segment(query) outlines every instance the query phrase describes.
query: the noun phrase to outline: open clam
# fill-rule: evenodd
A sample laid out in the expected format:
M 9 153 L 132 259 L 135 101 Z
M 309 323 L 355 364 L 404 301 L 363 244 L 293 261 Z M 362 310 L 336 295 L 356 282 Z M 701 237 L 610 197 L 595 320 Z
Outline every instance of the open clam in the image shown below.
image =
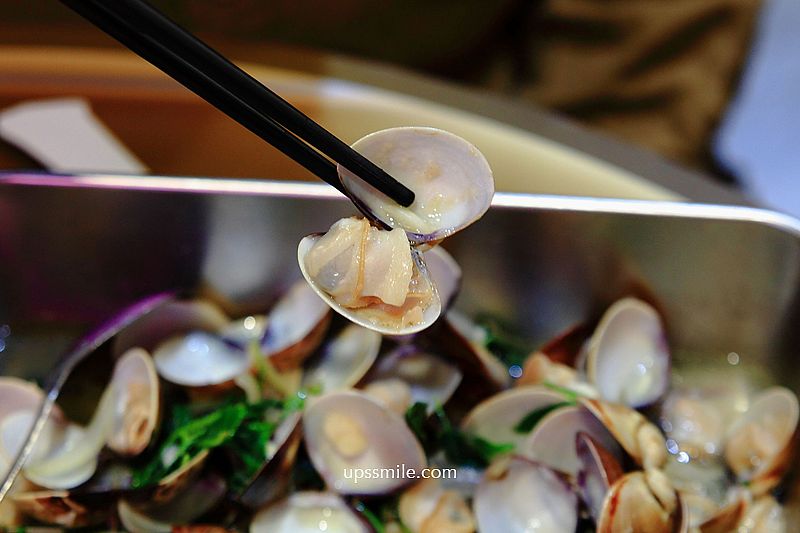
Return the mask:
M 611 306 L 603 316 L 587 346 L 587 374 L 590 381 L 598 389 L 600 397 L 608 401 L 639 407 L 651 404 L 661 397 L 667 389 L 670 377 L 670 356 L 661 319 L 656 310 L 644 302 L 633 298 L 624 298 Z
M 475 522 L 472 513 L 463 496 L 456 491 L 447 489 L 436 479 L 424 479 L 408 489 L 401 496 L 398 503 L 398 514 L 402 523 L 413 533 L 435 533 L 443 531 L 454 533 L 473 533 L 475 529 Z
M 513 444 L 518 448 L 528 438 L 528 434 L 524 432 L 518 432 L 514 430 L 521 420 L 532 412 L 563 405 L 565 401 L 564 396 L 544 387 L 522 387 L 501 392 L 483 401 L 473 408 L 462 421 L 462 428 L 466 431 L 493 442 Z
M 759 394 L 755 399 L 748 410 L 739 417 L 728 430 L 724 453 L 725 461 L 740 480 L 746 482 L 749 490 L 755 494 L 762 494 L 777 485 L 789 469 L 794 446 L 800 412 L 797 396 L 791 391 L 782 387 L 772 387 Z
M 593 519 L 597 521 L 600 515 L 603 503 L 610 488 L 623 474 L 623 470 L 617 458 L 599 442 L 588 434 L 581 431 L 576 434 L 576 454 L 580 465 L 577 475 L 576 480 L 580 495 Z
M 372 366 L 376 359 L 383 339 L 379 333 L 355 324 L 349 324 L 321 349 L 319 354 L 312 359 L 306 368 L 302 381 L 304 387 L 319 387 L 322 391 L 327 392 L 351 388 L 362 379 Z
M 425 453 L 403 418 L 363 393 L 352 391 L 328 393 L 310 402 L 303 416 L 303 425 L 306 447 L 312 462 L 330 489 L 342 494 L 366 494 L 389 493 L 407 484 L 414 478 L 405 477 L 404 472 L 420 472 L 426 465 Z
M 303 238 L 298 247 L 298 261 L 304 277 L 314 291 L 333 309 L 355 323 L 387 335 L 403 335 L 417 332 L 429 326 L 440 316 L 441 305 L 436 287 L 431 279 L 421 253 L 411 248 L 402 230 L 385 231 L 372 226 L 365 219 L 346 218 L 338 221 L 324 235 L 314 234 Z
M 331 320 L 330 309 L 317 296 L 305 281 L 298 279 L 273 307 L 267 318 L 260 344 L 262 353 L 278 371 L 286 371 L 299 367 L 302 363 L 322 342 Z
M 453 394 L 461 382 L 462 374 L 456 366 L 437 356 L 426 352 L 413 345 L 404 345 L 383 356 L 368 376 L 364 391 L 381 399 L 389 405 L 394 405 L 401 414 L 414 402 L 421 402 L 427 404 L 431 412 L 437 405 L 444 405 Z
M 226 388 L 234 385 L 234 378 L 248 371 L 251 364 L 250 358 L 245 350 L 232 343 L 226 342 L 218 335 L 202 331 L 194 331 L 173 337 L 160 344 L 152 354 L 159 375 L 169 382 L 186 387 L 203 388 Z
M 250 525 L 250 533 L 317 533 L 323 531 L 330 533 L 369 533 L 371 529 L 347 504 L 341 497 L 333 493 L 307 491 L 295 493 L 287 498 L 265 508 L 257 513 L 253 518 Z
M 479 531 L 483 533 L 525 533 L 530 531 L 567 532 L 575 531 L 578 520 L 578 500 L 568 483 L 552 470 L 540 464 L 519 458 L 497 460 L 487 469 L 481 482 L 476 489 L 473 501 L 473 508 Z
M 644 471 L 637 471 L 626 474 L 612 485 L 605 499 L 597 524 L 597 533 L 615 533 L 625 531 L 634 531 L 642 533 L 670 533 L 681 531 L 683 518 L 679 497 L 664 474 L 655 468 Z
M 442 130 L 420 127 L 400 127 L 375 132 L 364 137 L 351 145 L 354 149 L 372 161 L 414 192 L 416 196 L 414 203 L 407 208 L 403 208 L 343 167 L 338 167 L 340 178 L 351 199 L 367 214 L 390 228 L 399 228 L 405 231 L 412 242 L 428 242 L 441 239 L 467 226 L 482 216 L 489 207 L 494 193 L 494 184 L 491 170 L 484 156 L 472 144 L 457 136 Z

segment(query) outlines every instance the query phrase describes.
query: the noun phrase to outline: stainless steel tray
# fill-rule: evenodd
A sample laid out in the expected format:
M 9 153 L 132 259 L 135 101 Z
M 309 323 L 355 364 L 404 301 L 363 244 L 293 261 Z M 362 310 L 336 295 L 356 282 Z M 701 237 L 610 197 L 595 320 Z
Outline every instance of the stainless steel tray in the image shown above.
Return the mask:
M 757 208 L 678 203 L 498 194 L 489 213 L 478 223 L 444 243 L 464 269 L 464 287 L 456 306 L 467 312 L 486 311 L 510 319 L 534 339 L 544 339 L 632 291 L 646 291 L 656 297 L 666 317 L 678 365 L 728 366 L 728 354 L 737 353 L 741 371 L 800 390 L 800 372 L 796 365 L 800 303 L 800 222 L 787 216 Z M 167 289 L 202 287 L 225 296 L 240 312 L 269 305 L 277 290 L 299 276 L 295 245 L 304 234 L 325 229 L 337 218 L 353 213 L 353 207 L 328 186 L 306 183 L 119 176 L 66 177 L 28 174 L 0 174 L 0 328 L 7 324 L 10 335 L 1 338 L 0 372 L 28 377 L 42 376 L 71 340 L 118 309 L 143 296 Z

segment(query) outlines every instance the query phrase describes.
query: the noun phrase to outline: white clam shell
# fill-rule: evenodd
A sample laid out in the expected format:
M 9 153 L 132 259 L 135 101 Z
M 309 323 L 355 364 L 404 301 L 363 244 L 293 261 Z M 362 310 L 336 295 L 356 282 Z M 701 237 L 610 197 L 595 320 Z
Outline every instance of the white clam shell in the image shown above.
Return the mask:
M 436 286 L 443 309 L 448 309 L 455 299 L 460 289 L 462 276 L 462 270 L 455 260 L 442 246 L 437 246 L 422 253 L 431 278 Z
M 370 529 L 348 506 L 342 498 L 335 494 L 308 491 L 295 493 L 287 498 L 265 508 L 257 513 L 251 521 L 250 533 L 318 533 L 322 531 L 329 533 L 370 533 Z
M 528 439 L 528 435 L 515 432 L 514 427 L 527 415 L 533 411 L 552 405 L 565 402 L 564 396 L 544 387 L 532 386 L 512 389 L 501 392 L 481 402 L 471 410 L 462 422 L 462 429 L 492 442 L 514 444 L 517 448 Z M 574 442 L 574 437 L 569 442 Z
M 540 462 L 556 470 L 575 476 L 581 466 L 575 446 L 577 434 L 583 432 L 591 436 L 615 457 L 619 459 L 622 455 L 620 448 L 614 438 L 603 425 L 587 410 L 581 406 L 564 406 L 549 413 L 541 420 L 518 448 L 518 453 L 533 460 Z
M 194 331 L 187 334 L 172 337 L 158 346 L 152 354 L 158 374 L 167 381 L 189 387 L 202 387 L 221 384 L 229 381 L 248 370 L 251 362 L 246 352 L 222 340 L 219 336 L 202 331 Z
M 355 324 L 349 324 L 337 336 L 321 349 L 321 353 L 308 364 L 302 380 L 303 387 L 319 386 L 323 392 L 328 392 L 352 388 L 369 371 L 376 359 L 382 342 L 382 337 L 379 333 Z
M 368 377 L 367 384 L 383 380 L 399 379 L 408 385 L 411 403 L 420 402 L 427 404 L 430 411 L 434 409 L 436 405 L 444 405 L 458 387 L 462 379 L 462 374 L 456 366 L 437 356 L 423 351 L 412 345 L 402 346 L 383 356 Z
M 296 367 L 317 348 L 323 337 L 331 315 L 329 307 L 319 300 L 315 291 L 303 280 L 297 280 L 274 306 L 266 319 L 266 323 L 261 340 L 261 350 L 264 356 L 269 358 L 280 369 Z
M 303 424 L 306 446 L 312 463 L 331 489 L 341 494 L 371 494 L 388 493 L 416 480 L 398 470 L 420 472 L 426 465 L 426 457 L 419 443 L 402 418 L 365 394 L 353 390 L 326 394 L 312 401 L 304 413 Z M 354 468 L 370 474 L 369 478 L 356 479 Z
M 587 352 L 587 372 L 589 380 L 595 385 L 602 399 L 635 407 L 645 406 L 654 402 L 664 394 L 669 384 L 670 374 L 670 355 L 661 320 L 656 310 L 644 302 L 633 298 L 625 298 L 616 302 L 606 311 L 589 342 Z
M 160 386 L 154 363 L 150 355 L 142 348 L 133 348 L 125 353 L 116 364 L 112 378 L 114 389 L 114 420 L 110 435 L 107 440 L 108 447 L 118 453 L 126 455 L 139 455 L 149 444 L 158 422 L 160 406 Z
M 552 470 L 542 465 L 516 458 L 511 460 L 503 472 L 493 475 L 490 468 L 476 490 L 473 501 L 473 509 L 480 533 L 527 533 L 532 531 L 553 532 L 572 532 L 576 530 L 578 517 L 578 499 L 569 486 Z
M 800 408 L 797 397 L 791 390 L 776 386 L 765 390 L 756 397 L 748 410 L 739 417 L 728 430 L 724 453 L 727 464 L 740 479 L 750 482 L 749 489 L 756 494 L 761 494 L 777 484 L 789 468 L 800 414 Z
M 467 226 L 482 216 L 489 207 L 494 193 L 494 183 L 491 170 L 484 156 L 471 144 L 458 136 L 435 128 L 415 127 L 400 127 L 380 131 L 367 135 L 351 146 L 414 192 L 416 196 L 414 203 L 407 208 L 403 208 L 343 167 L 338 167 L 342 183 L 352 199 L 363 211 L 391 228 L 400 228 L 406 231 L 411 241 L 422 242 L 441 239 Z

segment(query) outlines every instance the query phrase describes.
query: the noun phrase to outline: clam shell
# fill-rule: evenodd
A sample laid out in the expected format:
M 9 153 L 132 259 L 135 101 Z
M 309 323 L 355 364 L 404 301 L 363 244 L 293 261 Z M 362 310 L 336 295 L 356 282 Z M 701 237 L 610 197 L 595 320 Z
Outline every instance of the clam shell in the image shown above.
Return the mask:
M 218 335 L 202 331 L 194 331 L 172 337 L 158 345 L 152 355 L 158 374 L 167 381 L 186 387 L 202 388 L 228 384 L 232 385 L 235 378 L 249 369 L 251 362 L 246 351 L 230 343 L 225 342 Z
M 166 301 L 160 305 L 121 330 L 114 338 L 112 351 L 116 357 L 135 347 L 139 347 L 151 352 L 160 344 L 169 338 L 194 331 L 201 331 L 217 333 L 229 324 L 229 318 L 215 305 L 207 301 L 199 300 L 178 300 Z
M 578 499 L 567 483 L 557 474 L 545 466 L 523 459 L 515 458 L 507 462 L 497 462 L 490 466 L 476 490 L 473 501 L 473 509 L 480 533 L 524 533 L 537 530 L 551 532 L 572 532 L 576 530 L 578 518 Z
M 424 260 L 432 280 L 437 289 L 443 310 L 449 309 L 460 291 L 462 279 L 462 271 L 460 267 L 453 257 L 441 246 L 436 246 L 424 252 L 423 253 Z
M 352 388 L 357 383 L 365 376 L 376 360 L 382 341 L 382 337 L 379 333 L 355 324 L 349 324 L 333 339 L 324 346 L 318 356 L 314 357 L 307 366 L 302 381 L 303 387 L 319 386 L 323 392 L 328 392 Z
M 614 483 L 606 496 L 597 525 L 597 533 L 615 533 L 623 531 L 634 531 L 642 533 L 672 533 L 681 529 L 683 520 L 678 495 L 670 485 L 664 474 L 657 470 L 650 470 L 646 472 L 637 471 L 626 474 Z
M 303 416 L 303 426 L 306 447 L 310 458 L 316 469 L 331 489 L 341 494 L 374 494 L 389 493 L 415 480 L 404 476 L 404 472 L 413 471 L 419 473 L 426 465 L 425 453 L 403 418 L 363 393 L 352 391 L 345 391 L 326 394 L 310 402 Z M 370 478 L 357 479 L 354 469 L 370 473 Z M 379 471 L 386 475 L 374 475 Z
M 268 357 L 277 370 L 282 371 L 298 368 L 307 357 L 315 350 L 323 340 L 331 319 L 330 309 L 319 298 L 304 280 L 297 280 L 271 310 L 266 320 L 266 324 L 260 344 L 263 355 Z
M 458 368 L 438 356 L 425 352 L 413 345 L 402 346 L 383 356 L 368 377 L 366 382 L 368 388 L 371 383 L 387 380 L 399 380 L 408 385 L 410 403 L 419 402 L 427 404 L 430 412 L 438 405 L 444 405 L 458 387 L 462 378 L 462 374 Z
M 442 130 L 420 127 L 402 127 L 379 131 L 366 136 L 354 143 L 352 147 L 412 190 L 416 196 L 414 203 L 408 208 L 402 207 L 340 165 L 338 169 L 341 180 L 351 199 L 368 216 L 383 223 L 386 227 L 404 229 L 412 242 L 428 242 L 441 239 L 464 228 L 482 216 L 490 206 L 494 191 L 494 183 L 491 170 L 485 158 L 475 147 L 462 138 Z
M 520 445 L 517 450 L 521 455 L 573 476 L 577 474 L 582 465 L 574 444 L 579 433 L 586 433 L 597 441 L 619 461 L 622 456 L 619 446 L 608 430 L 587 410 L 581 405 L 561 407 L 547 414 Z
M 792 391 L 783 387 L 772 387 L 758 394 L 748 410 L 739 417 L 728 430 L 724 453 L 726 462 L 739 479 L 748 482 L 748 489 L 758 496 L 775 487 L 789 470 L 794 450 L 800 409 L 797 397 Z
M 514 432 L 514 427 L 527 415 L 535 410 L 561 403 L 565 401 L 563 396 L 545 387 L 532 387 L 517 388 L 501 392 L 485 400 L 473 408 L 462 421 L 462 427 L 465 431 L 479 436 L 492 442 L 514 444 L 518 449 L 528 438 L 528 434 Z M 569 442 L 575 442 L 573 437 Z
M 289 497 L 263 509 L 256 514 L 251 521 L 250 528 L 250 533 L 317 533 L 324 531 L 331 533 L 370 533 L 371 529 L 360 519 L 341 497 L 333 493 L 315 492 L 296 492 Z
M 576 454 L 580 464 L 577 476 L 577 483 L 580 495 L 587 507 L 592 518 L 597 521 L 600 515 L 603 503 L 610 488 L 623 474 L 623 470 L 618 459 L 600 443 L 587 433 L 581 431 L 576 434 Z
M 160 390 L 158 376 L 152 359 L 146 351 L 140 348 L 133 348 L 125 353 L 116 364 L 112 378 L 115 396 L 114 406 L 115 410 L 114 423 L 107 441 L 108 448 L 120 454 L 134 456 L 145 450 L 150 443 L 158 422 L 160 410 Z
M 596 387 L 602 399 L 635 407 L 641 407 L 654 403 L 667 391 L 670 377 L 670 355 L 662 323 L 657 311 L 643 301 L 632 298 L 625 298 L 618 301 L 607 310 L 597 327 L 587 347 L 587 376 Z

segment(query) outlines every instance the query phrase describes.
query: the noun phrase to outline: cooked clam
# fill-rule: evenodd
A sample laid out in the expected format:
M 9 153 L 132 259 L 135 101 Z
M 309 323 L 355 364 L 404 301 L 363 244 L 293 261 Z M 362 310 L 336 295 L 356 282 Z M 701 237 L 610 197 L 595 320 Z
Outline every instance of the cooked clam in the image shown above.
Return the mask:
M 365 394 L 353 391 L 345 391 L 326 394 L 312 401 L 304 413 L 303 424 L 306 445 L 311 461 L 330 489 L 342 494 L 366 494 L 389 493 L 411 482 L 398 469 L 419 471 L 426 466 L 425 454 L 416 438 L 402 418 Z M 369 473 L 369 477 L 358 478 L 357 473 Z
M 135 456 L 142 452 L 150 443 L 158 422 L 160 407 L 160 392 L 158 378 L 152 358 L 147 352 L 138 347 L 127 351 L 116 364 L 112 378 L 115 398 L 115 410 L 114 421 L 107 442 L 108 447 L 119 454 Z
M 413 242 L 427 242 L 441 239 L 467 226 L 482 216 L 490 206 L 494 191 L 492 172 L 485 158 L 475 147 L 460 137 L 438 129 L 417 127 L 402 127 L 379 131 L 368 135 L 352 145 L 354 149 L 372 161 L 414 192 L 416 196 L 414 203 L 408 208 L 403 208 L 343 167 L 339 166 L 341 180 L 351 199 L 367 214 L 390 228 L 401 228 Z
M 401 495 L 398 505 L 398 512 L 401 522 L 413 533 L 434 533 L 446 531 L 452 533 L 473 533 L 475 529 L 475 522 L 471 511 L 462 495 L 455 491 L 445 489 L 439 481 L 434 479 L 424 479 L 407 490 Z
M 460 267 L 453 257 L 441 246 L 436 246 L 423 253 L 423 257 L 431 278 L 437 289 L 443 310 L 447 311 L 450 307 L 455 299 L 460 289 L 462 276 L 462 272 Z
M 362 521 L 340 496 L 332 493 L 316 492 L 298 492 L 283 500 L 267 507 L 257 513 L 253 518 L 250 525 L 250 533 L 318 533 L 323 531 L 330 533 L 368 533 L 372 530 Z
M 462 429 L 493 442 L 514 444 L 517 448 L 528 438 L 527 434 L 514 431 L 518 423 L 527 415 L 534 411 L 561 405 L 566 401 L 563 396 L 549 389 L 542 387 L 522 387 L 505 391 L 488 398 L 473 408 L 462 421 Z M 573 436 L 570 442 L 574 442 Z
M 330 309 L 317 296 L 305 281 L 298 279 L 278 301 L 267 317 L 260 346 L 263 354 L 278 371 L 286 371 L 298 368 L 302 363 L 319 345 L 323 339 L 331 319 Z
M 560 407 L 546 414 L 518 448 L 518 453 L 533 460 L 537 461 L 559 471 L 575 476 L 581 467 L 581 463 L 575 445 L 577 435 L 581 432 L 586 433 L 596 440 L 617 459 L 621 457 L 619 446 L 612 435 L 592 413 L 580 405 L 572 405 Z
M 403 407 L 402 412 L 413 402 L 426 403 L 431 411 L 438 405 L 444 405 L 453 394 L 461 382 L 462 374 L 456 366 L 437 356 L 426 352 L 413 345 L 404 345 L 383 356 L 370 373 L 365 388 L 366 392 L 378 390 L 383 391 L 399 382 L 408 385 L 408 396 L 402 392 L 394 398 L 407 398 L 408 403 Z M 396 399 L 388 404 L 401 403 Z
M 576 482 L 582 499 L 586 505 L 590 514 L 595 521 L 599 519 L 603 503 L 610 488 L 623 474 L 623 469 L 618 459 L 600 443 L 587 433 L 581 431 L 576 434 L 576 453 L 580 466 L 577 473 Z
M 645 533 L 672 533 L 681 529 L 683 519 L 679 497 L 664 474 L 655 468 L 647 470 L 631 472 L 618 479 L 611 487 L 603 505 L 597 527 L 597 533 L 614 533 L 626 531 Z
M 362 379 L 372 366 L 376 359 L 381 345 L 382 338 L 379 333 L 355 324 L 349 324 L 338 335 L 323 347 L 320 354 L 314 358 L 306 368 L 302 381 L 304 387 L 319 387 L 322 391 L 327 392 L 351 388 Z
M 173 337 L 160 344 L 152 354 L 159 375 L 168 381 L 182 386 L 203 388 L 228 384 L 232 386 L 235 378 L 248 370 L 251 362 L 246 351 L 214 334 L 201 331 L 195 331 Z
M 602 318 L 587 346 L 587 374 L 590 381 L 598 389 L 600 397 L 608 401 L 625 404 L 634 407 L 641 407 L 653 403 L 665 393 L 670 380 L 670 356 L 661 319 L 655 309 L 642 301 L 632 298 L 624 298 L 611 306 Z
M 364 219 L 346 218 L 338 221 L 323 235 L 311 235 L 304 238 L 298 246 L 298 259 L 301 271 L 311 287 L 333 309 L 355 323 L 388 335 L 403 335 L 417 332 L 431 325 L 439 317 L 441 306 L 438 293 L 420 253 L 411 248 L 402 230 L 384 231 L 372 226 Z
M 509 460 L 501 459 L 492 464 L 485 472 L 484 478 L 478 486 L 473 499 L 473 508 L 479 531 L 483 533 L 526 533 L 531 531 L 554 532 L 575 532 L 578 520 L 578 499 L 568 484 L 557 474 L 547 467 L 524 459 L 514 458 Z
M 800 412 L 797 396 L 791 391 L 782 387 L 772 387 L 759 394 L 748 409 L 729 429 L 725 445 L 724 456 L 728 465 L 741 481 L 747 482 L 749 490 L 755 494 L 762 494 L 776 486 L 788 470 L 794 446 Z

